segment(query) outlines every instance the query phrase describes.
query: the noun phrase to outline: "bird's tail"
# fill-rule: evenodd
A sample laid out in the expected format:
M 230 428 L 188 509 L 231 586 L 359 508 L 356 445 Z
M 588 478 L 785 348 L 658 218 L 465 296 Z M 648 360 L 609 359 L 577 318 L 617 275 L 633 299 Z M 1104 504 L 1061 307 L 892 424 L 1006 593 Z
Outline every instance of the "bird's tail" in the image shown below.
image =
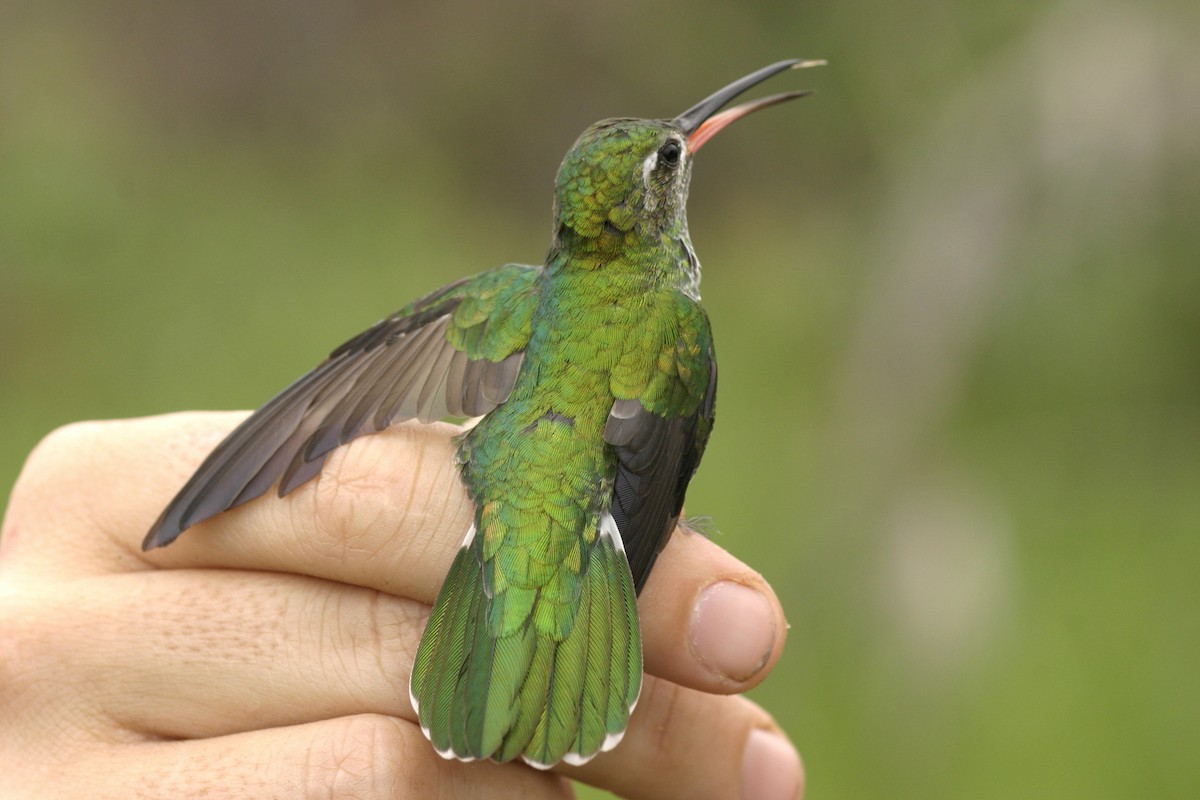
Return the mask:
M 563 598 L 548 599 L 531 592 L 523 619 L 513 625 L 511 612 L 516 603 L 485 583 L 482 537 L 470 536 L 457 555 L 438 596 L 415 659 L 409 692 L 424 732 L 441 755 L 466 760 L 485 757 L 504 762 L 519 757 L 537 768 L 547 768 L 561 760 L 577 765 L 619 743 L 641 688 L 642 662 L 636 596 L 620 536 L 612 517 L 606 513 L 598 535 L 584 558 L 570 620 L 562 625 L 562 615 L 538 604 L 562 604 Z M 496 613 L 503 602 L 505 614 Z

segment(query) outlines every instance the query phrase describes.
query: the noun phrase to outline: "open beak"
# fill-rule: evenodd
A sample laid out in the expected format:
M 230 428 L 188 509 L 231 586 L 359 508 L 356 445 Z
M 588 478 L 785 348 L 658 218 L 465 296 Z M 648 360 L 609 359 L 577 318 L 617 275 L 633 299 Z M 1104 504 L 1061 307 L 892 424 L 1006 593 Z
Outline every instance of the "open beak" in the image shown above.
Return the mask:
M 723 106 L 748 89 L 783 71 L 825 65 L 825 60 L 812 60 L 790 59 L 760 69 L 724 87 L 677 116 L 673 121 L 688 137 L 688 148 L 693 153 L 719 131 L 733 122 L 755 111 L 789 100 L 809 95 L 810 91 L 795 91 L 773 95 L 744 103 L 727 110 L 717 113 Z

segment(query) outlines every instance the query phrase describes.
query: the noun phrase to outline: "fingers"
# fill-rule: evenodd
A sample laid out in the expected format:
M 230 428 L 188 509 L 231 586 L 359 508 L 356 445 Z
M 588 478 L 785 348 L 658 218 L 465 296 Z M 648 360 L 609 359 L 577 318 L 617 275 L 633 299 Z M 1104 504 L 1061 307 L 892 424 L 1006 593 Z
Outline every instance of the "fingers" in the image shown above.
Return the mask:
M 224 752 L 231 761 L 206 762 L 209 771 L 283 769 L 278 763 L 236 762 L 252 729 L 273 737 L 278 731 L 325 731 L 320 722 L 356 720 L 368 728 L 354 732 L 368 739 L 364 758 L 380 760 L 370 736 L 400 737 L 404 759 L 416 759 L 422 774 L 443 764 L 416 727 L 405 687 L 426 612 L 424 604 L 303 576 L 240 572 L 175 570 L 80 580 L 56 585 L 42 597 L 26 598 L 20 608 L 5 604 L 0 622 L 9 633 L 9 644 L 22 653 L 20 674 L 10 674 L 2 683 L 9 691 L 26 698 L 13 721 L 55 719 L 56 741 L 63 742 L 60 708 L 71 708 L 70 724 L 84 726 L 101 740 L 159 739 L 210 740 L 217 749 L 173 750 L 179 758 Z M 559 767 L 565 773 L 631 798 L 794 797 L 802 777 L 797 755 L 762 709 L 739 697 L 713 696 L 649 676 L 622 744 L 580 769 Z M 747 786 L 770 783 L 784 794 L 748 792 Z M 69 665 L 64 662 L 61 641 L 72 641 Z M 343 732 L 332 743 L 355 737 Z M 406 741 L 416 735 L 421 748 Z
M 4 607 L 10 639 L 20 650 L 26 678 L 59 693 L 78 692 L 78 704 L 130 731 L 168 738 L 193 738 L 223 735 L 250 728 L 275 727 L 371 711 L 416 720 L 408 699 L 407 680 L 429 608 L 423 603 L 365 589 L 297 575 L 216 570 L 167 570 L 56 583 L 51 590 L 25 594 L 20 608 Z M 663 672 L 690 673 L 704 668 L 703 662 L 685 653 L 670 654 L 680 636 L 671 633 L 673 606 L 694 617 L 705 612 L 705 602 L 692 613 L 664 593 L 669 608 L 647 614 L 646 637 Z M 62 641 L 72 641 L 71 681 L 56 681 Z M 720 583 L 701 590 L 702 597 L 711 592 L 754 591 Z
M 176 796 L 187 797 L 206 757 L 252 785 L 298 753 L 307 754 L 301 765 L 352 764 L 354 759 L 309 757 L 317 743 L 346 742 L 349 732 L 401 752 L 420 751 L 417 783 L 396 783 L 395 797 L 460 766 L 439 760 L 412 723 L 405 686 L 423 619 L 472 515 L 452 462 L 454 427 L 405 425 L 355 442 L 333 454 L 320 477 L 283 500 L 269 496 L 200 524 L 169 549 L 143 555 L 137 546 L 150 523 L 201 460 L 244 415 L 194 413 L 123 422 L 72 425 L 48 438 L 32 455 L 12 496 L 0 541 L 0 568 L 7 583 L 57 587 L 60 613 L 57 632 L 90 645 L 73 649 L 71 680 L 55 680 L 55 663 L 35 667 L 37 648 L 22 648 L 21 669 L 0 675 L 10 688 L 31 681 L 46 690 L 25 693 L 44 718 L 73 683 L 103 704 L 93 720 L 164 737 L 216 739 L 140 745 L 149 780 L 180 781 Z M 763 712 L 747 700 L 703 694 L 741 691 L 766 675 L 782 650 L 786 626 L 777 598 L 759 575 L 701 536 L 675 533 L 640 600 L 649 676 L 623 745 L 570 773 L 629 797 L 792 796 L 803 781 L 798 756 Z M 519 790 L 533 796 L 563 796 L 563 784 L 549 780 Z M 374 770 L 338 769 L 324 783 L 372 775 Z M 382 781 L 409 773 L 411 765 L 384 764 Z M 18 618 L 44 633 L 56 629 L 33 615 Z M 305 776 L 292 776 L 294 793 L 306 797 Z M 160 752 L 175 769 L 153 773 Z M 187 567 L 229 567 L 238 572 L 188 571 Z M 96 591 L 90 581 L 128 581 Z M 485 784 L 493 797 L 507 784 Z
M 86 797 L 167 797 L 183 800 L 206 798 L 248 800 L 266 797 L 311 798 L 350 797 L 368 800 L 461 800 L 489 798 L 559 800 L 574 796 L 563 778 L 521 767 L 481 762 L 463 765 L 438 758 L 415 725 L 386 716 L 362 715 L 291 727 L 262 730 L 193 741 L 157 742 L 110 748 L 65 766 L 55 781 L 56 795 Z
M 3 539 L 9 568 L 33 577 L 71 577 L 161 566 L 260 566 L 307 574 L 322 572 L 322 562 L 340 562 L 345 573 L 380 554 L 389 559 L 372 570 L 373 580 L 397 595 L 431 597 L 471 522 L 472 510 L 453 465 L 453 436 L 462 429 L 444 424 L 403 424 L 353 442 L 332 452 L 320 476 L 282 499 L 273 493 L 193 527 L 171 547 L 141 554 L 140 541 L 154 519 L 211 450 L 246 416 L 240 412 L 190 412 L 142 419 L 76 423 L 54 431 L 30 455 L 15 487 L 6 518 Z M 54 530 L 53 539 L 37 532 Z
M 14 488 L 4 527 L 5 556 L 20 556 L 20 570 L 64 576 L 105 573 L 154 566 L 161 562 L 199 566 L 206 552 L 246 549 L 244 559 L 273 550 L 291 551 L 288 558 L 337 558 L 358 546 L 402 545 L 407 541 L 443 548 L 446 566 L 470 522 L 471 510 L 454 468 L 452 436 L 461 429 L 446 424 L 400 425 L 334 450 L 320 476 L 280 501 L 271 490 L 262 498 L 195 527 L 167 551 L 152 551 L 148 558 L 141 557 L 140 541 L 156 516 L 207 455 L 246 415 L 241 412 L 191 412 L 140 419 L 76 423 L 52 432 L 31 453 Z M 401 524 L 412 536 L 376 528 Z M 344 469 L 339 466 L 349 453 L 354 455 Z M 35 535 L 53 529 L 54 538 Z M 325 541 L 300 540 L 301 536 L 319 537 Z
M 9 685 L 48 707 L 66 703 L 126 732 L 166 739 L 195 739 L 366 713 L 377 713 L 415 721 L 407 686 L 413 658 L 429 609 L 420 602 L 303 576 L 239 571 L 168 570 L 70 581 L 2 605 L 0 624 L 21 656 L 22 675 L 9 679 Z M 71 642 L 69 665 L 64 663 L 62 642 Z
M 34 452 L 14 494 L 9 525 L 21 564 L 32 576 L 123 571 L 155 565 L 183 568 L 212 567 L 301 574 L 366 587 L 431 603 L 471 520 L 472 511 L 453 464 L 453 426 L 405 424 L 355 441 L 333 453 L 320 476 L 281 500 L 271 494 L 195 526 L 170 547 L 141 554 L 139 544 L 144 531 L 207 453 L 245 416 L 239 413 L 186 413 L 130 421 L 76 424 L 55 433 Z M 702 536 L 677 531 L 659 560 L 641 600 L 647 671 L 694 688 L 724 693 L 744 691 L 765 677 L 782 651 L 787 626 L 779 602 L 762 577 Z M 58 508 L 57 535 L 53 540 L 22 535 L 22 528 L 37 525 L 24 508 Z M 70 490 L 69 502 L 39 503 L 20 500 Z

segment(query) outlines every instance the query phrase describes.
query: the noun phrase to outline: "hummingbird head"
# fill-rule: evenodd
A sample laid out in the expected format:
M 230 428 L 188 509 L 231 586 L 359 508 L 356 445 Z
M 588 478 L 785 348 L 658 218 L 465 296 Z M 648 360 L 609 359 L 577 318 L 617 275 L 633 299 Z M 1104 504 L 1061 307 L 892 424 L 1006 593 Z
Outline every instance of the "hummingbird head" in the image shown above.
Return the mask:
M 584 131 L 564 158 L 556 177 L 555 212 L 556 240 L 561 244 L 565 238 L 582 238 L 598 251 L 625 246 L 631 235 L 644 241 L 686 235 L 686 202 L 693 155 L 716 133 L 734 121 L 757 110 L 809 94 L 805 91 L 787 92 L 744 103 L 719 113 L 720 109 L 739 94 L 781 71 L 826 63 L 793 59 L 770 65 L 729 84 L 671 120 L 620 118 L 599 121 Z
M 691 167 L 687 152 L 686 135 L 669 121 L 621 118 L 599 121 L 584 131 L 562 162 L 556 178 L 556 223 L 563 233 L 573 233 L 587 240 L 621 240 L 635 228 L 644 233 L 672 228 L 682 219 Z

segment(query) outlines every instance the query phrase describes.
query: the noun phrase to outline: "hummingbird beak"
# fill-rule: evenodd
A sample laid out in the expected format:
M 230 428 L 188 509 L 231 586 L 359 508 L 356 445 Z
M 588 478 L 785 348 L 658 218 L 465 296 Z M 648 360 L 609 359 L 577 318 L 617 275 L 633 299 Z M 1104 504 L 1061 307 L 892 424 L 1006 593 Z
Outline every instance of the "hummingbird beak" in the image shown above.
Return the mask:
M 827 64 L 825 60 L 811 60 L 791 59 L 767 66 L 740 79 L 719 90 L 676 117 L 673 121 L 688 137 L 688 148 L 693 153 L 719 131 L 736 120 L 760 109 L 786 101 L 808 95 L 810 91 L 796 91 L 778 94 L 741 104 L 720 113 L 715 113 L 734 98 L 748 89 L 785 70 L 805 68 Z

